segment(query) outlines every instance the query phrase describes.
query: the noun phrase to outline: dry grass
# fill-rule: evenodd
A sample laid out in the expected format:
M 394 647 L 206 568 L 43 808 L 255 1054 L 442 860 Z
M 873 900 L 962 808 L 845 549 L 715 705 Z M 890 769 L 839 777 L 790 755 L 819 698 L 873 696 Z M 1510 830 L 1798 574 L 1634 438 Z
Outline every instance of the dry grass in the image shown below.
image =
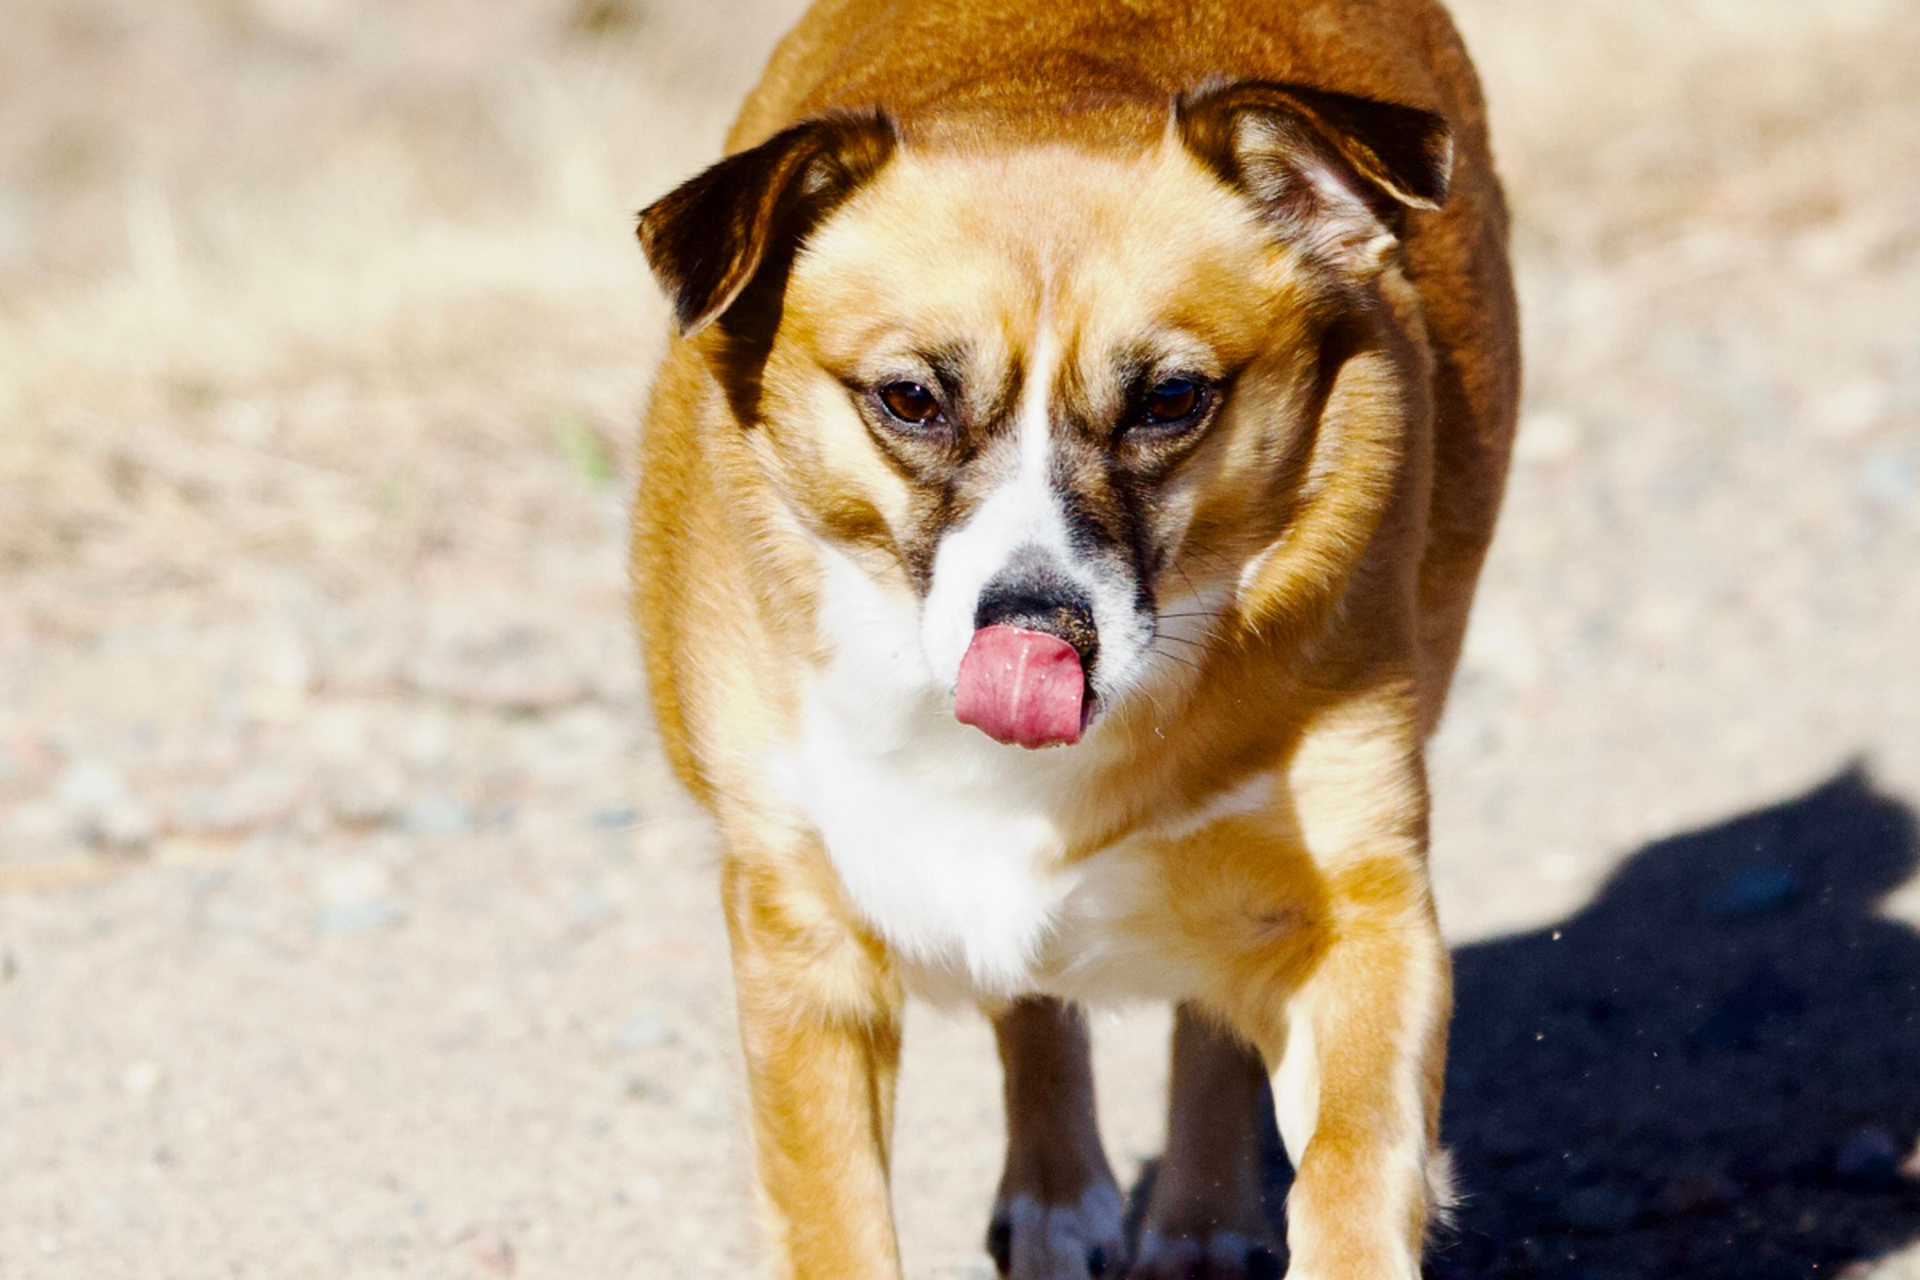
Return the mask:
M 31 2 L 10 9 L 0 150 L 0 415 L 0 562 L 22 567 L 69 561 L 105 531 L 123 526 L 130 495 L 125 453 L 165 452 L 163 436 L 261 445 L 261 424 L 315 398 L 367 410 L 353 440 L 304 440 L 291 451 L 361 472 L 397 466 L 393 403 L 456 399 L 549 443 L 556 417 L 585 424 L 614 452 L 630 426 L 636 389 L 658 340 L 660 311 L 629 233 L 631 212 L 715 151 L 729 96 L 748 78 L 782 22 L 759 5 L 706 5 L 680 16 L 614 3 L 536 3 L 478 9 L 454 4 L 212 0 L 168 6 Z
M 8 179 L 0 206 L 0 409 L 15 445 L 72 416 L 180 415 L 328 381 L 379 392 L 487 385 L 517 407 L 565 396 L 556 374 L 645 365 L 660 314 L 622 225 L 631 209 L 712 155 L 726 113 L 796 2 L 644 5 L 635 0 L 540 0 L 481 9 L 430 0 L 197 0 L 161 7 L 124 0 L 23 0 L 10 11 L 0 169 Z M 1460 9 L 1487 76 L 1526 243 L 1548 250 L 1619 257 L 1689 233 L 1775 236 L 1844 221 L 1891 251 L 1920 192 L 1920 142 L 1913 130 L 1920 20 L 1899 0 L 1853 0 L 1818 7 L 1768 0 L 1670 6 L 1630 3 L 1553 6 L 1483 0 Z

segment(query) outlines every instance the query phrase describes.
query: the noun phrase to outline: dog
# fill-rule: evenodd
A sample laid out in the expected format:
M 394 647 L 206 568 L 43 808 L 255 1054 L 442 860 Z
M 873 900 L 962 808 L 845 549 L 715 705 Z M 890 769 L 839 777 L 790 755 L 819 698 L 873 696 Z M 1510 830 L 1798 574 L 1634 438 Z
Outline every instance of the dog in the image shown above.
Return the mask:
M 1005 1069 L 1009 1145 L 988 1241 L 1000 1270 L 1018 1279 L 1278 1275 L 1257 1158 L 1267 1089 L 1293 1166 L 1283 1255 L 1301 1280 L 1412 1280 L 1446 1192 L 1437 1137 L 1451 977 L 1428 883 L 1424 744 L 1439 717 L 1505 481 L 1520 367 L 1504 199 L 1491 164 L 1481 93 L 1461 42 L 1436 0 L 821 0 L 779 46 L 717 163 L 641 213 L 638 237 L 678 321 L 645 418 L 632 546 L 636 614 L 656 718 L 676 774 L 716 820 L 760 1185 L 778 1275 L 816 1280 L 899 1277 L 887 1179 L 904 995 L 975 1004 L 992 1017 Z M 1083 1007 L 1139 998 L 1176 1004 L 1168 1146 L 1133 1243 L 1096 1127 Z

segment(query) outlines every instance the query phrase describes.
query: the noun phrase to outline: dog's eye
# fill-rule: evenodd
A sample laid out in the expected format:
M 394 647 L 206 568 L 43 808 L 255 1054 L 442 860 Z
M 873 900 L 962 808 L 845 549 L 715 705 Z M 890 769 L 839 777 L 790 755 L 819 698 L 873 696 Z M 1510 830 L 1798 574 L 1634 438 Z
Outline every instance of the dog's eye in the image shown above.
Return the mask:
M 919 383 L 902 381 L 884 385 L 877 391 L 878 398 L 888 414 L 901 423 L 912 426 L 928 426 L 940 420 L 942 411 L 939 401 L 931 390 Z
M 1164 380 L 1151 388 L 1146 395 L 1142 407 L 1142 418 L 1146 425 L 1153 427 L 1172 427 L 1184 425 L 1200 417 L 1209 404 L 1211 392 L 1207 386 L 1193 378 L 1177 377 Z

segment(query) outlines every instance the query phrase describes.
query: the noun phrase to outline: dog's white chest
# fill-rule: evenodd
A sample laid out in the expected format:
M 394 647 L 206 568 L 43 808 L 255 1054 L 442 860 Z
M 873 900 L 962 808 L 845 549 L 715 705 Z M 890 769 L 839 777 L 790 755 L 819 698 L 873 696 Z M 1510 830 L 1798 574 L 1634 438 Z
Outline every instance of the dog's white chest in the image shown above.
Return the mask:
M 1030 753 L 999 745 L 953 719 L 950 705 L 930 695 L 912 706 L 891 703 L 875 682 L 857 715 L 820 688 L 812 693 L 797 749 L 775 762 L 785 792 L 819 834 L 857 911 L 888 942 L 916 993 L 941 1004 L 1042 992 L 1085 1001 L 1185 998 L 1195 981 L 1182 958 L 1163 953 L 1128 926 L 1158 900 L 1153 858 L 1139 842 L 1124 841 L 1068 864 L 1051 811 L 1058 800 L 1089 784 L 1083 746 Z M 1236 791 L 1221 812 L 1241 812 L 1251 801 Z
M 1046 815 L 1003 786 L 993 767 L 982 768 L 971 743 L 944 740 L 978 732 L 955 724 L 956 733 L 946 735 L 943 724 L 918 725 L 908 739 L 881 751 L 855 737 L 866 730 L 815 701 L 793 765 L 794 798 L 819 832 L 848 893 L 859 911 L 928 985 L 1007 993 L 1032 986 L 1032 969 L 1077 874 L 1057 867 L 1057 837 Z
M 819 833 L 853 904 L 903 961 L 926 995 L 1013 994 L 1036 986 L 1036 967 L 1058 929 L 1064 906 L 1087 875 L 1084 865 L 1062 866 L 1060 837 L 1050 815 L 1060 797 L 1072 794 L 1088 766 L 1085 746 L 1032 753 L 998 744 L 953 718 L 951 699 L 934 681 L 922 652 L 912 611 L 873 586 L 864 576 L 828 551 L 829 582 L 822 626 L 837 644 L 836 655 L 806 688 L 798 737 L 769 764 L 777 787 Z

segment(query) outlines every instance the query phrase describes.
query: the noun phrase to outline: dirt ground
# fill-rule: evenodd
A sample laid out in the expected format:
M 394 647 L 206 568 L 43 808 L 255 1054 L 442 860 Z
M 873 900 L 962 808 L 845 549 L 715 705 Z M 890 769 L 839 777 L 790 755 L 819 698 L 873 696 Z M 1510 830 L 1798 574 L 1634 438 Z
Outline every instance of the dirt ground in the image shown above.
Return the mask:
M 795 0 L 12 0 L 0 49 L 0 1278 L 715 1277 L 758 1273 L 725 959 L 708 839 L 665 784 L 639 698 L 620 559 L 635 414 L 666 322 L 630 236 L 632 212 L 715 154 L 727 113 L 798 6 Z M 1433 750 L 1436 879 L 1461 978 L 1448 1124 L 1468 1190 L 1459 1230 L 1431 1268 L 1440 1277 L 1920 1277 L 1920 1057 L 1920 76 L 1920 11 L 1909 0 L 1461 1 L 1514 201 L 1529 367 L 1521 454 L 1452 707 Z M 914 1009 L 903 1085 L 898 1214 L 913 1277 L 986 1278 L 979 1242 L 998 1159 L 997 1071 L 983 1026 Z M 1166 1014 L 1148 1008 L 1096 1020 L 1109 1147 L 1128 1179 L 1158 1150 Z

